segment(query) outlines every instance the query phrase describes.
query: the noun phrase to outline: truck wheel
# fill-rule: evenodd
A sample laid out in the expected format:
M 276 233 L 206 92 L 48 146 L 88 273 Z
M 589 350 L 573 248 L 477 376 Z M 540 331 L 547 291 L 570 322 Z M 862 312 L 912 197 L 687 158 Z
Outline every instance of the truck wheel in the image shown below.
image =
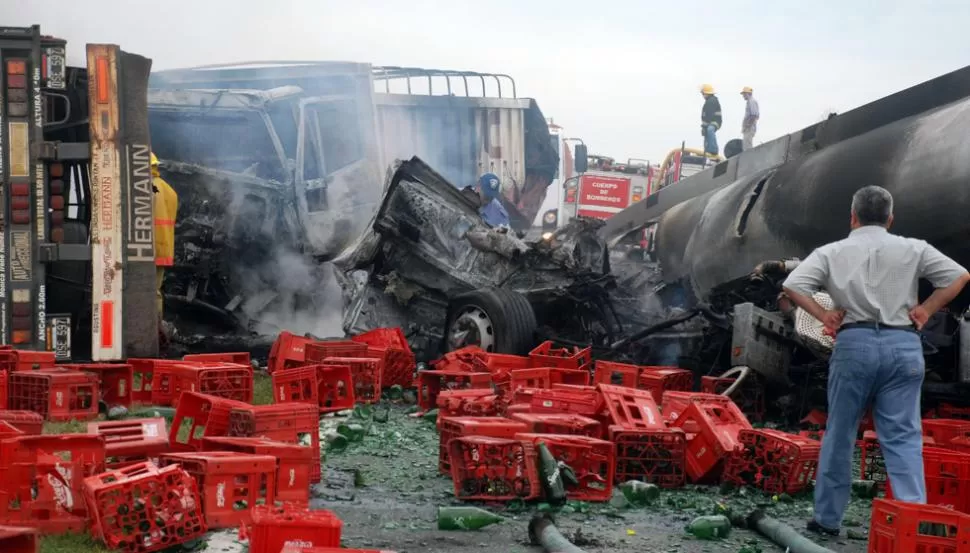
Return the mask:
M 487 352 L 525 355 L 534 347 L 534 336 L 537 325 L 535 315 L 530 303 L 523 295 L 513 291 L 497 288 L 484 288 L 456 297 L 451 303 L 446 331 L 446 347 L 448 352 L 470 345 L 477 345 Z

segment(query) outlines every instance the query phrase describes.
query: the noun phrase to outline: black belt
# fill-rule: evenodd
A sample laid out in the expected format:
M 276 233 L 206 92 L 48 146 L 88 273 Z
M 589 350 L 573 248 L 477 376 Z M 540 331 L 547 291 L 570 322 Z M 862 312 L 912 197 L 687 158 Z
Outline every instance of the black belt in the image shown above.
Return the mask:
M 838 332 L 855 328 L 862 328 L 876 330 L 884 329 L 889 330 L 899 330 L 917 333 L 917 331 L 914 325 L 889 325 L 880 323 L 873 321 L 858 321 L 860 322 L 855 322 L 843 324 L 838 330 Z

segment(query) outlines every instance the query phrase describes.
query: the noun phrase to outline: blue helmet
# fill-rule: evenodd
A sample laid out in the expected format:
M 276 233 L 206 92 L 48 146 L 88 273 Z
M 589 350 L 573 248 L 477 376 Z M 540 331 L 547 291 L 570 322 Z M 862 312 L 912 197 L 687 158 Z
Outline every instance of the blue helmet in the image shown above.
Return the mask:
M 486 198 L 491 199 L 497 198 L 499 196 L 501 189 L 501 185 L 498 177 L 493 173 L 484 173 L 479 180 L 479 187 L 482 193 Z

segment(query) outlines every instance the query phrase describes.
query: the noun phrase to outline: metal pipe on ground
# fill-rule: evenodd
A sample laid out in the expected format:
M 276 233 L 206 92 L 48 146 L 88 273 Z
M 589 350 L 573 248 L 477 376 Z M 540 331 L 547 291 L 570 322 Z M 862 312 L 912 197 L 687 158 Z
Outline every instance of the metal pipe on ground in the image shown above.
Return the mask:
M 799 533 L 792 527 L 766 515 L 761 510 L 756 510 L 747 517 L 746 521 L 748 529 L 753 529 L 787 551 L 789 553 L 835 553 L 834 551 L 819 545 Z
M 586 553 L 584 550 L 574 545 L 566 538 L 562 535 L 556 526 L 554 520 L 548 515 L 540 514 L 533 517 L 529 525 L 529 533 L 531 542 L 542 546 L 543 550 L 547 553 Z

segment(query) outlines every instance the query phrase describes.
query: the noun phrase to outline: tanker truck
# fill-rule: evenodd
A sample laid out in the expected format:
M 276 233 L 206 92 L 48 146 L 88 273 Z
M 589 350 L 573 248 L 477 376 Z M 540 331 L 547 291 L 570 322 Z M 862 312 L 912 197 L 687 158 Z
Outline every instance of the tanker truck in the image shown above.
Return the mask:
M 964 136 L 970 125 L 970 67 L 966 67 L 828 119 L 734 156 L 671 186 L 662 188 L 606 221 L 599 234 L 608 243 L 618 243 L 628 234 L 647 231 L 651 237 L 646 262 L 658 268 L 657 294 L 667 306 L 702 311 L 707 321 L 699 337 L 685 332 L 678 344 L 681 360 L 696 367 L 729 366 L 761 378 L 768 385 L 788 387 L 816 382 L 824 400 L 824 376 L 832 341 L 820 333 L 821 324 L 788 304 L 780 293 L 785 274 L 817 246 L 843 238 L 848 233 L 851 196 L 864 185 L 880 185 L 895 197 L 894 233 L 927 241 L 965 266 L 970 266 L 970 222 L 965 213 L 970 204 L 970 147 Z M 926 390 L 937 396 L 960 397 L 970 382 L 970 322 L 965 315 L 970 295 L 966 291 L 922 330 L 927 363 Z M 931 292 L 924 282 L 920 294 Z

